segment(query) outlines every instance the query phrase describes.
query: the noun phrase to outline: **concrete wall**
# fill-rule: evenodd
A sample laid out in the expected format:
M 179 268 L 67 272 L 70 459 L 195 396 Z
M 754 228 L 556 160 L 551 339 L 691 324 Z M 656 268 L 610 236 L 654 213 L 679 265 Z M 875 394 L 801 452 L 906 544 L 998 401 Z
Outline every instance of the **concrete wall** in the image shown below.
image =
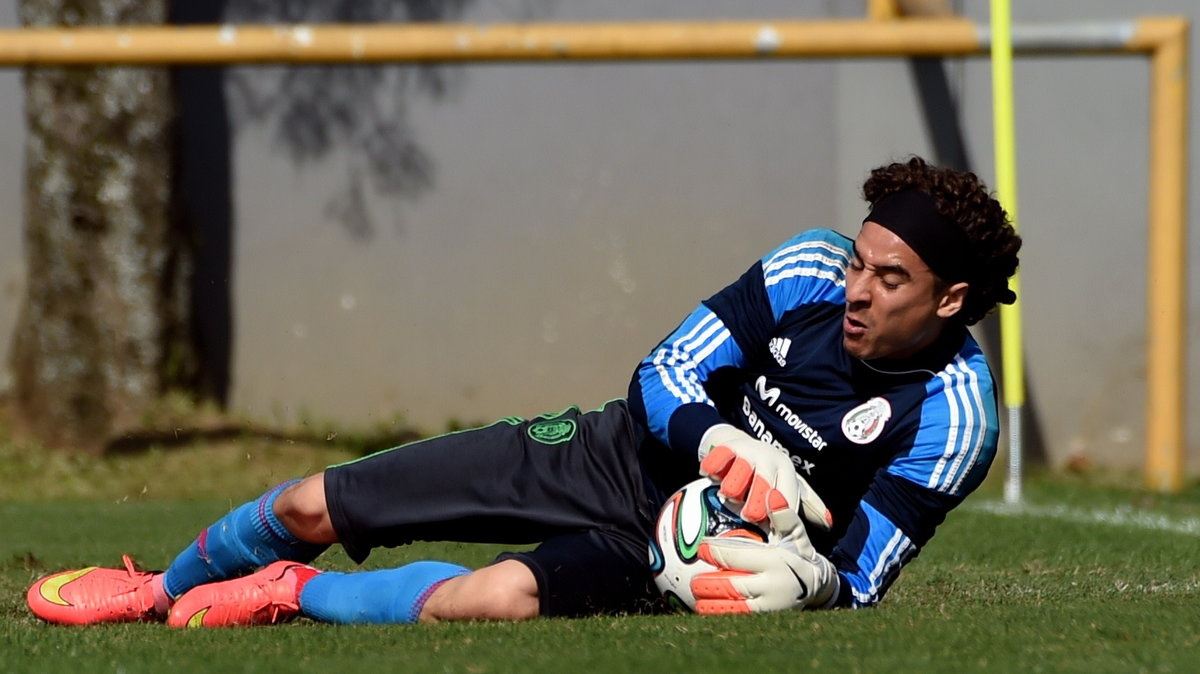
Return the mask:
M 418 140 L 434 164 L 432 187 L 415 200 L 369 194 L 374 235 L 359 237 L 325 214 L 329 200 L 360 160 L 345 150 L 298 166 L 279 144 L 270 125 L 236 122 L 233 143 L 231 408 L 269 421 L 332 420 L 351 425 L 386 423 L 398 416 L 435 431 L 449 419 L 486 420 L 510 414 L 529 415 L 575 403 L 588 407 L 624 394 L 633 365 L 701 299 L 737 276 L 760 255 L 798 229 L 830 225 L 852 235 L 865 212 L 857 192 L 869 168 L 913 152 L 933 157 L 941 146 L 927 127 L 914 66 L 905 60 L 821 61 L 750 63 L 465 66 L 455 71 L 449 96 L 438 102 L 416 97 L 407 109 Z M 1147 116 L 1147 65 L 1138 57 L 1018 58 L 1015 74 L 1024 301 L 1030 387 L 1047 454 L 1057 464 L 1076 454 L 1121 467 L 1140 466 L 1144 416 Z M 563 20 L 862 16 L 862 2 L 764 0 L 748 6 L 728 0 L 611 3 L 544 1 L 531 3 L 479 2 L 467 20 L 512 20 L 513 7 L 534 8 L 539 18 Z M 19 77 L 3 70 L 0 81 L 0 149 L 0 198 L 11 204 L 0 221 L 0 351 L 6 351 L 23 277 L 19 251 L 22 124 Z M 993 173 L 990 73 L 986 59 L 942 63 L 949 95 L 958 102 L 965 161 L 991 184 Z M 1054 3 L 1015 2 L 1016 21 L 1132 18 L 1127 2 L 1074 0 Z M 1200 408 L 1200 339 L 1189 338 L 1189 410 Z M 1200 15 L 1193 2 L 1158 0 L 1138 13 Z M 1200 331 L 1200 278 L 1190 275 L 1191 336 Z M 1200 469 L 1200 423 L 1190 424 L 1191 470 Z M 987 2 L 968 0 L 957 5 L 970 18 L 987 21 Z M 0 22 L 15 23 L 12 0 L 0 1 Z M 1193 236 L 1188 255 L 1200 261 L 1200 237 Z

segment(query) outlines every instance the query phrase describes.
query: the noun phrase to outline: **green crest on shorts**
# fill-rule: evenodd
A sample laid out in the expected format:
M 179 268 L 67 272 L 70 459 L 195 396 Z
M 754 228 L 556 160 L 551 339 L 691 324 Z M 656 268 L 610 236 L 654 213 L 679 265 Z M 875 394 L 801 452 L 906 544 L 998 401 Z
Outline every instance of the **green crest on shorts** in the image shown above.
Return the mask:
M 542 444 L 553 445 L 567 442 L 574 437 L 577 427 L 575 421 L 570 419 L 551 419 L 536 422 L 530 425 L 528 431 L 529 437 Z

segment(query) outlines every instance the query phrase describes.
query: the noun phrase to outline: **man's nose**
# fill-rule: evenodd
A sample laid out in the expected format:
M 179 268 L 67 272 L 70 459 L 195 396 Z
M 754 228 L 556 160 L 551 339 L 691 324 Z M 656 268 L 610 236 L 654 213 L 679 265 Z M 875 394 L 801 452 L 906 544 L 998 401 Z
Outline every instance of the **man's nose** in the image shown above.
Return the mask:
M 846 284 L 846 297 L 848 302 L 857 303 L 865 303 L 870 301 L 869 285 L 866 279 L 866 275 L 862 273 L 858 273 L 848 277 Z

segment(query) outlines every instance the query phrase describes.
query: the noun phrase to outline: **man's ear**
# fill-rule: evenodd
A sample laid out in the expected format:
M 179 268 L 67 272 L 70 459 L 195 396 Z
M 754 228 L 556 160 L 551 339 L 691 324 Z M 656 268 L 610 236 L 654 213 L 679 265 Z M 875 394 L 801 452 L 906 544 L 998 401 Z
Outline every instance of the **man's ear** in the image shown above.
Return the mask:
M 967 282 L 958 282 L 947 287 L 943 292 L 938 304 L 937 315 L 944 319 L 948 319 L 958 313 L 962 308 L 968 293 L 969 285 Z

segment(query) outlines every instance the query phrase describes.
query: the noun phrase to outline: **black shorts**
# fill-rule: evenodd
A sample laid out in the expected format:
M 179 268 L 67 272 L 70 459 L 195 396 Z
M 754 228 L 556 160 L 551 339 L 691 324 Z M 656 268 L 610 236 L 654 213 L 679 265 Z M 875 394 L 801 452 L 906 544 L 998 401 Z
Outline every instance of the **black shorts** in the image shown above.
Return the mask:
M 519 544 L 542 543 L 533 551 L 502 554 L 499 559 L 517 559 L 529 567 L 537 580 L 542 615 L 569 616 L 654 610 L 659 604 L 650 578 L 647 545 L 658 507 L 648 498 L 636 452 L 640 437 L 623 401 L 613 401 L 599 410 L 583 413 L 576 408 L 530 420 L 507 419 L 482 428 L 440 436 L 388 450 L 327 469 L 325 477 L 326 500 L 334 528 L 349 556 L 361 563 L 374 547 L 395 547 L 417 540 Z

